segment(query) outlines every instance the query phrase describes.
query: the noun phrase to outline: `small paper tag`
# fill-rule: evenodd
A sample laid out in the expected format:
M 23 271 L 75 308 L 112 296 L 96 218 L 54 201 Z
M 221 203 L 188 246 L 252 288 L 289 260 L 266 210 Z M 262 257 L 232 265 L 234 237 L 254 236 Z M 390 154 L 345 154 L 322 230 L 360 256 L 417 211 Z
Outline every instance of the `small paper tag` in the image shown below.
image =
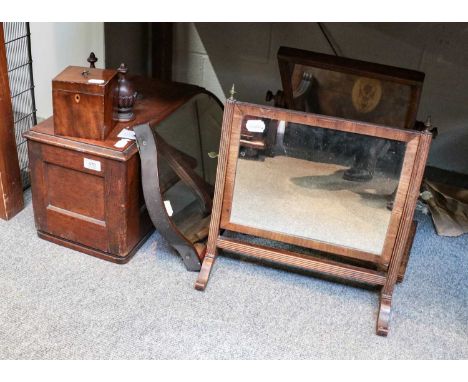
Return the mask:
M 88 83 L 93 84 L 104 84 L 105 82 L 104 80 L 100 79 L 88 79 Z
M 114 146 L 118 148 L 122 148 L 126 146 L 130 140 L 128 139 L 121 139 L 115 143 Z
M 84 168 L 100 172 L 101 170 L 101 162 L 94 160 L 86 158 L 84 158 Z
M 120 138 L 125 139 L 136 140 L 135 133 L 135 132 L 126 128 L 125 128 L 121 130 L 117 137 Z
M 263 133 L 265 129 L 265 125 L 264 121 L 260 120 L 248 120 L 246 124 L 246 127 L 249 132 L 262 133 Z
M 173 214 L 173 210 L 171 204 L 169 200 L 165 200 L 164 203 L 166 210 L 169 216 L 172 216 Z

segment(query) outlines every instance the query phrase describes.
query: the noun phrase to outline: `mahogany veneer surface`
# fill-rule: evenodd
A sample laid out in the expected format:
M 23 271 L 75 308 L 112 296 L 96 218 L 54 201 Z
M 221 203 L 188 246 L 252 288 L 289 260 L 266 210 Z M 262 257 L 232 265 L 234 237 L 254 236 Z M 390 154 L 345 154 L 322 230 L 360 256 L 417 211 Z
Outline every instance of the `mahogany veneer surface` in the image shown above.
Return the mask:
M 117 123 L 105 140 L 98 140 L 54 135 L 54 122 L 52 117 L 39 124 L 24 135 L 28 139 L 34 214 L 39 237 L 76 250 L 117 263 L 126 263 L 154 229 L 145 206 L 141 185 L 140 162 L 136 145 L 133 140 L 121 148 L 114 147 L 115 143 L 120 140 L 117 136 L 122 129 L 148 122 L 153 126 L 161 122 L 203 89 L 190 85 L 171 83 L 165 83 L 140 77 L 134 77 L 135 85 L 142 98 L 136 101 L 135 109 L 136 119 L 128 123 Z M 85 167 L 85 160 L 91 160 L 98 164 L 94 169 Z

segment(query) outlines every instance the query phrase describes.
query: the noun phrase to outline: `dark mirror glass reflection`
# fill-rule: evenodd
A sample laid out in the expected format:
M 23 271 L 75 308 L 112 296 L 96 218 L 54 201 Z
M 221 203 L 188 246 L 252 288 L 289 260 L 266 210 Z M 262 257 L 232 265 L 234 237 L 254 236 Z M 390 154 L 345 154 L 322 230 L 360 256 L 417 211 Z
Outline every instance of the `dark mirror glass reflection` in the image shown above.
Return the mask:
M 358 134 L 275 120 L 247 117 L 243 119 L 234 188 L 230 222 L 245 226 L 338 245 L 380 255 L 382 251 L 389 224 L 405 151 L 405 143 Z

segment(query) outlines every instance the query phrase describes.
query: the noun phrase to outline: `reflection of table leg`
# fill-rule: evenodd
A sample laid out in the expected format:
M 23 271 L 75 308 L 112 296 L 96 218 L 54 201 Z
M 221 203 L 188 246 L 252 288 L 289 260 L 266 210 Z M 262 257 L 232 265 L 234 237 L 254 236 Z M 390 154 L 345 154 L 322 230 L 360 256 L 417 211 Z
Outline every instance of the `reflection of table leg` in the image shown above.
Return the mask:
M 213 265 L 216 257 L 216 253 L 207 253 L 205 256 L 201 269 L 196 282 L 195 285 L 195 289 L 199 290 L 200 291 L 204 291 L 207 285 L 211 271 Z
M 398 283 L 402 282 L 404 278 L 407 266 L 415 235 L 417 226 L 417 221 L 413 221 L 410 230 L 409 236 L 406 245 L 399 271 L 398 275 L 397 280 Z

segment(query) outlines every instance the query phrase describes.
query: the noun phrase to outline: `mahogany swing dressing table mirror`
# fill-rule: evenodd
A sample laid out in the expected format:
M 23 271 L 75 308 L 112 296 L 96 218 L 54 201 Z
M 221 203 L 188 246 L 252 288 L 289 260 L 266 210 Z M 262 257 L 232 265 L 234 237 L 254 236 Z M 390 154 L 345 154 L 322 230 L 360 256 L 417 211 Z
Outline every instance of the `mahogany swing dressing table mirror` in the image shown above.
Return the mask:
M 205 289 L 212 266 L 219 249 L 288 266 L 316 272 L 329 276 L 382 287 L 377 329 L 378 334 L 387 335 L 390 309 L 393 289 L 410 240 L 411 224 L 432 134 L 411 130 L 406 130 L 320 115 L 243 103 L 230 99 L 225 107 L 212 215 L 205 258 L 195 288 L 201 290 Z M 376 161 L 372 179 L 366 182 L 346 179 L 345 173 L 362 155 L 364 146 L 393 147 Z M 271 137 L 264 155 L 246 155 L 246 148 L 250 147 L 248 133 Z M 324 149 L 320 139 L 326 132 L 337 147 Z M 262 238 L 261 244 L 249 238 Z

